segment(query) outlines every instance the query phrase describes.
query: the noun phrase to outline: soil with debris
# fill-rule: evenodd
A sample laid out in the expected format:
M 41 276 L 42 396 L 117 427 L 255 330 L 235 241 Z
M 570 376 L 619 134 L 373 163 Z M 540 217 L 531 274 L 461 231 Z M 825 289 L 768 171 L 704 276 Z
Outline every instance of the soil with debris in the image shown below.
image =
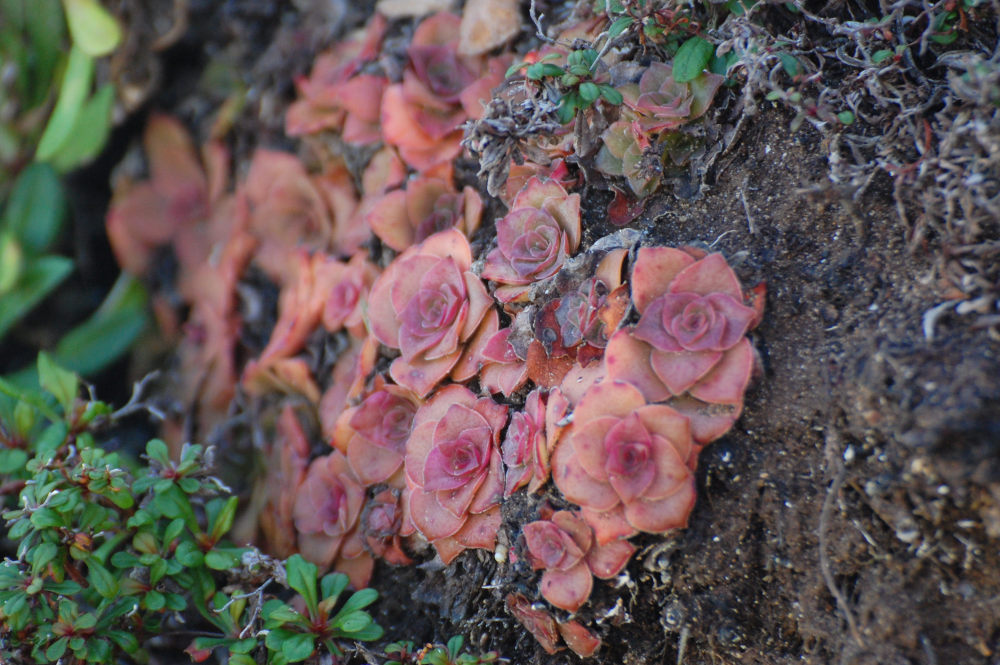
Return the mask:
M 724 252 L 746 286 L 767 282 L 767 314 L 752 336 L 764 369 L 747 394 L 744 413 L 733 430 L 704 451 L 698 471 L 698 500 L 688 528 L 670 539 L 643 535 L 625 575 L 598 585 L 580 615 L 605 641 L 593 663 L 793 663 L 893 664 L 1000 663 L 1000 349 L 995 310 L 955 306 L 998 297 L 998 222 L 985 213 L 974 233 L 944 220 L 955 193 L 942 192 L 949 137 L 946 117 L 958 116 L 939 95 L 914 122 L 943 133 L 914 142 L 899 119 L 873 113 L 850 131 L 879 139 L 851 152 L 845 132 L 798 119 L 798 108 L 757 95 L 751 105 L 736 87 L 713 118 L 719 148 L 695 175 L 667 183 L 632 224 L 647 244 L 696 245 Z M 315 52 L 365 16 L 353 3 L 322 3 L 214 2 L 192 0 L 188 34 L 159 58 L 162 69 L 150 107 L 171 111 L 196 128 L 225 97 L 203 74 L 208 66 L 242 77 L 250 96 L 232 131 L 237 165 L 257 146 L 295 148 L 282 134 L 284 109 L 293 97 L 291 74 L 307 72 Z M 422 643 L 461 634 L 517 664 L 577 662 L 569 651 L 549 657 L 504 608 L 504 595 L 515 590 L 535 598 L 535 574 L 524 564 L 497 563 L 492 555 L 472 550 L 448 567 L 376 568 L 373 584 L 382 594 L 376 617 L 388 636 Z M 852 1 L 797 16 L 765 8 L 761 24 L 799 38 L 796 48 L 806 49 L 828 29 L 819 17 L 862 20 L 872 12 Z M 609 195 L 594 182 L 584 192 L 585 244 L 617 230 L 605 220 Z M 990 100 L 981 111 L 986 147 L 972 165 L 996 186 L 1000 128 Z M 984 8 L 985 16 L 961 37 L 967 50 L 996 54 L 996 8 Z M 518 515 L 532 515 L 539 499 L 520 497 L 504 505 L 505 537 L 516 552 Z M 918 54 L 912 68 L 934 85 L 948 87 L 947 67 Z M 923 165 L 907 174 L 861 164 L 889 162 L 889 154 Z M 119 152 L 142 126 L 135 121 L 116 137 Z M 975 200 L 956 215 L 969 221 L 978 209 Z M 107 177 L 107 162 L 90 170 L 88 178 Z M 900 81 L 911 74 L 902 60 Z M 928 101 L 915 91 L 914 105 Z

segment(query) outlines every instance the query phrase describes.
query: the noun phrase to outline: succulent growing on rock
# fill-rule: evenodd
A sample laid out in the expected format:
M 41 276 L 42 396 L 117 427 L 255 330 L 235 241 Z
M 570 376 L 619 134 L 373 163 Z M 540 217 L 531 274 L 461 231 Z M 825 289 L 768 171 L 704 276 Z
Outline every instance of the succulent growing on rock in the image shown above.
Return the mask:
M 627 383 L 604 381 L 593 386 L 586 392 L 573 412 L 573 422 L 559 439 L 552 457 L 552 476 L 556 485 L 568 499 L 581 506 L 583 516 L 594 529 L 599 543 L 630 536 L 637 532 L 662 533 L 685 525 L 695 499 L 694 477 L 689 467 L 694 465 L 694 448 L 688 419 L 668 406 L 648 404 L 639 389 Z
M 461 232 L 452 229 L 431 236 L 422 243 L 406 250 L 389 265 L 372 287 L 369 300 L 369 317 L 372 334 L 384 345 L 401 350 L 402 356 L 393 361 L 390 372 L 395 381 L 420 396 L 426 396 L 436 384 L 449 374 L 466 350 L 465 345 L 475 334 L 493 302 L 480 279 L 470 271 L 472 259 L 469 243 Z
M 642 318 L 633 329 L 618 331 L 609 342 L 606 357 L 609 378 L 635 384 L 649 402 L 667 401 L 691 418 L 694 438 L 704 445 L 729 429 L 740 413 L 744 393 L 751 377 L 755 356 L 745 333 L 756 324 L 759 316 L 755 309 L 744 304 L 743 292 L 736 276 L 721 255 L 662 247 L 640 249 L 632 274 L 633 301 Z
M 507 422 L 507 408 L 487 398 L 478 398 L 465 387 L 452 384 L 441 389 L 417 411 L 410 436 L 406 444 L 405 467 L 409 496 L 409 512 L 412 524 L 436 548 L 446 564 L 465 548 L 493 549 L 500 521 L 499 503 L 503 493 L 503 472 L 499 443 L 500 433 Z
M 533 177 L 515 197 L 509 213 L 497 222 L 496 229 L 498 246 L 487 257 L 481 277 L 501 283 L 496 292 L 496 297 L 503 302 L 523 301 L 527 296 L 531 284 L 555 275 L 562 267 L 567 257 L 577 250 L 581 239 L 580 200 L 579 194 L 568 194 L 561 184 L 553 180 L 543 180 Z
M 576 612 L 589 598 L 593 584 L 593 576 L 608 579 L 618 574 L 625 566 L 636 548 L 625 540 L 612 540 L 604 544 L 596 542 L 592 529 L 577 513 L 565 510 L 553 512 L 549 516 L 527 524 L 523 527 L 528 559 L 534 568 L 544 570 L 540 584 L 540 593 L 550 603 L 569 612 Z

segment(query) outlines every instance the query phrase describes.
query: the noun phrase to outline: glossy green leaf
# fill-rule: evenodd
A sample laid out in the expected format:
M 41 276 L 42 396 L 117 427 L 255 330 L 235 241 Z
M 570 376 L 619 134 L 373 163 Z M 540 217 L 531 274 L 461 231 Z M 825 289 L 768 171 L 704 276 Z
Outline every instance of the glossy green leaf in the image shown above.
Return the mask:
M 691 81 L 704 71 L 711 59 L 715 49 L 714 45 L 703 38 L 698 36 L 693 36 L 684 42 L 677 51 L 673 61 L 673 77 L 676 82 L 683 83 Z
M 76 45 L 71 50 L 66 68 L 64 72 L 58 100 L 42 136 L 35 156 L 38 161 L 49 161 L 56 153 L 72 132 L 75 125 L 77 116 L 84 105 L 89 93 L 94 71 L 94 60 Z
M 55 170 L 48 164 L 34 163 L 25 168 L 18 177 L 10 194 L 0 226 L 14 235 L 26 253 L 36 255 L 49 250 L 61 232 L 67 209 L 67 204 L 64 189 Z
M 795 56 L 785 52 L 779 52 L 778 56 L 782 66 L 785 71 L 790 77 L 794 78 L 801 74 L 801 65 Z
M 28 459 L 28 455 L 24 450 L 18 449 L 4 449 L 0 451 L 0 474 L 10 474 L 22 472 Z
M 61 145 L 51 161 L 53 166 L 61 172 L 66 172 L 89 162 L 100 153 L 107 141 L 112 127 L 112 113 L 115 97 L 114 86 L 109 83 L 102 86 L 85 104 L 78 114 L 72 132 Z
M 612 39 L 622 33 L 630 26 L 634 23 L 635 19 L 630 16 L 622 16 L 612 22 L 608 29 L 608 39 Z
M 46 649 L 45 654 L 46 658 L 52 661 L 60 659 L 66 650 L 69 642 L 69 638 L 64 636 L 55 641 Z
M 0 297 L 0 340 L 13 325 L 19 321 L 57 287 L 69 275 L 73 268 L 73 262 L 69 259 L 57 256 L 43 256 L 29 263 L 23 271 L 18 282 L 12 290 Z
M 88 580 L 97 593 L 105 598 L 114 598 L 118 592 L 118 585 L 114 577 L 106 568 L 93 558 L 88 561 Z
M 204 562 L 207 567 L 214 570 L 227 570 L 238 565 L 239 559 L 231 553 L 223 550 L 212 550 L 204 554 Z
M 288 662 L 298 662 L 304 660 L 310 656 L 315 649 L 315 636 L 310 634 L 295 634 L 284 639 L 281 644 L 281 652 L 288 660 Z
M 146 307 L 147 299 L 145 290 L 141 283 L 133 277 L 123 273 L 118 279 L 105 299 L 92 316 L 65 335 L 56 347 L 54 354 L 60 364 L 83 375 L 90 375 L 104 368 L 125 354 L 149 323 L 149 317 Z
M 234 521 L 238 504 L 238 499 L 235 495 L 227 499 L 218 513 L 212 521 L 210 529 L 210 536 L 217 542 L 230 530 Z
M 114 50 L 120 42 L 122 37 L 121 29 L 116 19 L 96 0 L 63 0 L 70 31 L 75 45 L 91 57 L 100 57 L 108 54 Z
M 601 94 L 600 88 L 592 82 L 588 81 L 580 84 L 579 87 L 579 93 L 582 100 L 587 104 L 591 104 L 599 98 Z

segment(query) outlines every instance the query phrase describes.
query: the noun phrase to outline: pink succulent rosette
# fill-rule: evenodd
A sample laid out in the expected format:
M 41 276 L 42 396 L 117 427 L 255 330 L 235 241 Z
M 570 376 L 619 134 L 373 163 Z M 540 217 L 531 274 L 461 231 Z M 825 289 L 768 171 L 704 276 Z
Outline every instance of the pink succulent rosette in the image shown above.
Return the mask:
M 503 461 L 506 467 L 504 496 L 508 497 L 516 490 L 527 485 L 529 492 L 536 492 L 546 483 L 550 473 L 550 454 L 562 429 L 557 423 L 565 416 L 569 404 L 557 387 L 548 392 L 537 388 L 527 395 L 524 410 L 513 413 L 501 448 Z
M 593 584 L 593 576 L 608 579 L 618 574 L 625 566 L 635 551 L 635 547 L 625 540 L 613 540 L 605 544 L 596 543 L 593 530 L 576 512 L 561 510 L 544 519 L 526 524 L 523 528 L 528 558 L 533 568 L 544 570 L 540 584 L 540 593 L 550 604 L 570 612 L 576 612 L 589 598 Z
M 672 130 L 703 115 L 708 109 L 715 94 L 726 77 L 705 70 L 691 81 L 681 83 L 674 79 L 671 65 L 654 61 L 644 72 L 636 88 L 629 86 L 622 89 L 626 104 L 639 114 L 639 124 L 647 135 Z
M 496 297 L 504 303 L 522 302 L 527 299 L 531 284 L 555 275 L 562 267 L 568 257 L 578 249 L 581 237 L 580 194 L 568 194 L 561 184 L 553 180 L 543 180 L 532 177 L 514 199 L 510 212 L 496 223 L 497 246 L 487 257 L 482 277 L 502 284 L 496 290 Z
M 410 434 L 415 414 L 421 402 L 411 392 L 399 386 L 386 384 L 373 391 L 358 405 L 345 410 L 338 420 L 334 433 L 333 445 L 345 453 L 352 470 L 365 486 L 385 482 L 402 489 L 403 483 L 402 474 L 398 473 L 402 468 L 406 442 Z
M 695 500 L 695 485 L 692 471 L 694 447 L 689 420 L 668 406 L 648 404 L 639 390 L 630 384 L 606 381 L 590 387 L 573 411 L 573 422 L 560 438 L 552 457 L 552 478 L 559 490 L 571 501 L 581 506 L 583 516 L 594 529 L 599 544 L 630 536 L 637 532 L 662 533 L 685 526 Z
M 364 313 L 370 288 L 379 274 L 378 268 L 368 260 L 363 253 L 357 253 L 346 263 L 339 262 L 326 264 L 323 268 L 330 273 L 317 280 L 328 288 L 321 316 L 324 327 L 330 332 L 335 332 L 345 327 L 355 338 L 365 337 Z
M 438 383 L 450 374 L 465 352 L 476 353 L 473 349 L 466 349 L 493 303 L 481 280 L 471 270 L 472 256 L 468 241 L 459 231 L 452 229 L 432 236 L 419 245 L 409 248 L 393 261 L 374 284 L 370 293 L 368 315 L 372 334 L 384 345 L 401 350 L 402 355 L 391 363 L 390 374 L 396 383 L 409 389 L 420 397 L 426 396 Z
M 721 254 L 708 254 L 699 258 L 679 249 L 658 247 L 640 249 L 632 275 L 633 303 L 642 316 L 634 329 L 618 331 L 608 343 L 605 357 L 609 378 L 630 383 L 638 387 L 649 402 L 669 401 L 670 405 L 690 417 L 695 440 L 703 445 L 727 432 L 739 415 L 754 365 L 754 352 L 745 334 L 757 322 L 757 311 L 745 305 L 739 281 Z
M 465 548 L 494 549 L 500 521 L 499 505 L 503 492 L 503 472 L 499 443 L 500 433 L 507 422 L 507 408 L 487 398 L 478 398 L 465 387 L 453 383 L 439 390 L 416 414 L 412 432 L 406 444 L 405 467 L 409 498 L 408 510 L 412 526 L 434 545 L 444 562 L 448 563 Z
M 460 193 L 445 179 L 423 176 L 415 179 L 408 183 L 405 190 L 397 190 L 384 194 L 373 206 L 366 218 L 374 233 L 387 245 L 397 251 L 402 251 L 415 243 L 419 243 L 435 233 L 452 228 L 457 228 L 469 237 L 478 229 L 482 215 L 483 205 L 478 193 L 471 186 L 465 186 Z
M 440 12 L 423 20 L 417 28 L 407 51 L 409 65 L 404 72 L 402 82 L 388 86 L 382 99 L 381 116 L 383 136 L 386 142 L 396 147 L 404 160 L 417 171 L 422 172 L 453 159 L 461 152 L 462 123 L 467 119 L 481 117 L 484 102 L 490 100 L 490 91 L 502 82 L 509 57 L 486 58 L 461 56 L 457 52 L 460 18 L 452 13 Z
M 327 568 L 336 562 L 337 569 L 348 574 L 357 588 L 366 586 L 373 567 L 373 560 L 364 550 L 358 528 L 360 515 L 364 501 L 364 489 L 353 476 L 343 455 L 336 451 L 329 455 L 315 459 L 311 464 L 302 483 L 297 491 L 293 513 L 300 551 L 305 558 L 323 568 Z

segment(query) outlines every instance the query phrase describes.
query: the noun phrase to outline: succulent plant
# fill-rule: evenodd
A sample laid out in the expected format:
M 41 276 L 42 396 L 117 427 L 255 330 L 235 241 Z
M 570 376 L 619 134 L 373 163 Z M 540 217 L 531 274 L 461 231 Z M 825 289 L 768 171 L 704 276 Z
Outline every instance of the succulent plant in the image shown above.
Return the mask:
M 754 351 L 744 334 L 759 321 L 759 312 L 744 304 L 744 295 L 738 279 L 721 255 L 659 247 L 640 249 L 632 274 L 633 301 L 642 318 L 633 329 L 620 330 L 609 342 L 606 357 L 609 378 L 630 383 L 638 387 L 649 402 L 666 401 L 691 418 L 694 438 L 703 445 L 728 431 L 739 414 L 755 361 Z
M 393 379 L 419 396 L 425 396 L 450 373 L 466 350 L 465 345 L 474 335 L 493 303 L 479 277 L 470 272 L 472 257 L 468 241 L 461 232 L 453 229 L 433 235 L 422 243 L 406 250 L 389 265 L 372 287 L 369 302 L 369 317 L 372 334 L 384 345 L 401 350 L 402 356 L 393 361 L 390 372 Z
M 518 489 L 527 485 L 529 492 L 536 492 L 547 482 L 550 472 L 550 455 L 562 427 L 557 424 L 566 414 L 568 403 L 558 388 L 547 391 L 537 388 L 526 397 L 524 409 L 513 413 L 501 448 L 503 460 L 506 467 L 504 496 L 509 496 Z
M 552 457 L 552 479 L 564 495 L 582 508 L 582 515 L 593 528 L 600 544 L 641 532 L 662 533 L 685 526 L 695 499 L 693 468 L 695 451 L 688 419 L 668 406 L 648 404 L 639 389 L 627 383 L 604 381 L 590 388 L 573 410 L 573 422 L 559 439 Z
M 403 82 L 388 86 L 383 97 L 381 115 L 383 136 L 386 142 L 397 147 L 404 161 L 420 173 L 448 162 L 459 154 L 462 134 L 460 126 L 467 118 L 478 118 L 482 113 L 482 103 L 489 100 L 491 89 L 501 83 L 509 58 L 501 57 L 490 59 L 457 55 L 460 18 L 452 13 L 440 12 L 423 20 L 416 30 L 407 51 L 409 65 L 403 73 Z
M 434 233 L 455 227 L 470 237 L 479 227 L 483 206 L 481 199 L 472 187 L 467 186 L 459 193 L 446 179 L 424 176 L 410 181 L 404 190 L 395 190 L 384 195 L 373 206 L 366 218 L 374 233 L 387 245 L 397 251 L 402 251 L 413 244 L 421 242 Z
M 416 412 L 412 432 L 406 444 L 405 468 L 409 497 L 409 513 L 413 526 L 435 547 L 446 564 L 466 548 L 494 549 L 500 519 L 499 505 L 503 492 L 503 470 L 499 445 L 500 434 L 507 422 L 507 408 L 487 398 L 478 398 L 465 387 L 452 384 L 441 389 Z
M 496 297 L 503 302 L 525 301 L 532 283 L 553 276 L 560 270 L 568 256 L 575 252 L 579 246 L 581 236 L 580 215 L 580 198 L 578 194 L 569 194 L 557 181 L 540 179 L 532 177 L 515 197 L 509 213 L 497 222 L 497 246 L 487 257 L 482 277 L 502 284 L 496 289 Z
M 617 575 L 625 567 L 636 548 L 625 540 L 612 540 L 603 544 L 596 542 L 593 531 L 586 521 L 573 511 L 564 510 L 553 512 L 549 509 L 547 517 L 524 525 L 523 530 L 529 561 L 534 568 L 544 570 L 540 584 L 540 593 L 550 603 L 569 612 L 576 612 L 589 598 L 593 584 L 593 575 L 607 580 Z

